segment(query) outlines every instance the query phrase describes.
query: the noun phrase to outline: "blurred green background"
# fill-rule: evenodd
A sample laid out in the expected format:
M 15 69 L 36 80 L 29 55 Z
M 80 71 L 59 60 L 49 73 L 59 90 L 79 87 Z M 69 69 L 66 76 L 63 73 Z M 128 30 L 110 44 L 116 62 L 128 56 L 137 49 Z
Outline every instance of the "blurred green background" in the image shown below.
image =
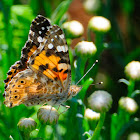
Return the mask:
M 112 107 L 107 114 L 99 139 L 103 140 L 128 139 L 132 139 L 130 135 L 136 133 L 135 137 L 140 138 L 140 123 L 139 119 L 140 113 L 139 108 L 135 113 L 131 114 L 122 110 L 118 104 L 119 99 L 123 96 L 127 97 L 128 96 L 134 99 L 139 107 L 140 103 L 140 80 L 132 80 L 131 78 L 127 77 L 124 71 L 126 65 L 133 60 L 140 61 L 140 13 L 139 15 L 140 3 L 138 0 L 113 0 L 115 1 L 107 0 L 103 1 L 99 0 L 75 0 L 30 0 L 0 0 L 0 140 L 5 140 L 12 139 L 16 140 L 21 139 L 17 125 L 17 124 L 21 118 L 26 118 L 31 117 L 38 123 L 37 130 L 35 130 L 30 134 L 31 139 L 42 139 L 59 140 L 78 140 L 90 138 L 96 126 L 96 121 L 93 123 L 94 127 L 84 115 L 85 111 L 89 106 L 86 99 L 96 90 L 104 90 L 108 92 L 112 95 L 113 101 Z M 85 85 L 84 90 L 79 93 L 80 94 L 65 104 L 72 106 L 68 111 L 61 115 L 56 125 L 45 125 L 45 133 L 38 133 L 40 130 L 40 125 L 36 115 L 37 111 L 40 106 L 27 107 L 22 105 L 12 108 L 7 108 L 3 103 L 4 99 L 2 95 L 4 91 L 4 84 L 3 80 L 6 79 L 6 74 L 10 67 L 13 64 L 20 59 L 21 50 L 27 40 L 31 22 L 38 14 L 40 14 L 50 19 L 53 24 L 57 24 L 61 27 L 66 21 L 75 20 L 80 21 L 84 28 L 84 33 L 81 37 L 74 39 L 67 36 L 67 41 L 70 48 L 70 56 L 72 68 L 72 83 L 76 83 L 81 77 L 91 66 L 93 62 L 98 58 L 99 62 L 83 80 L 80 84 Z M 74 62 L 76 59 L 78 67 L 82 63 L 82 59 L 74 53 L 75 45 L 81 40 L 93 41 L 97 48 L 97 54 L 88 59 L 87 57 L 85 64 L 79 68 L 74 67 Z M 88 32 L 88 22 L 92 16 L 102 16 L 108 19 L 111 24 L 111 30 L 103 34 L 99 34 L 92 31 Z M 92 83 L 89 79 L 90 77 L 94 79 L 94 84 L 103 80 L 104 85 L 88 86 Z M 89 5 L 85 2 L 88 1 Z M 121 82 L 118 81 L 122 78 Z M 99 49 L 100 45 L 102 49 Z M 84 94 L 84 97 L 81 95 Z

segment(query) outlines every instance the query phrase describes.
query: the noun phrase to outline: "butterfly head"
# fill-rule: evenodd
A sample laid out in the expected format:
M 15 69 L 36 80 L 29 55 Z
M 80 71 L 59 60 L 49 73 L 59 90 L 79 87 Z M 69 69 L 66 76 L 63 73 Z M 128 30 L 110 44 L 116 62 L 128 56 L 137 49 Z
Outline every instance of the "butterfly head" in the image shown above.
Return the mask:
M 83 86 L 71 85 L 70 88 L 68 95 L 69 93 L 69 99 L 73 97 L 74 96 L 75 96 L 81 91 L 82 87 Z

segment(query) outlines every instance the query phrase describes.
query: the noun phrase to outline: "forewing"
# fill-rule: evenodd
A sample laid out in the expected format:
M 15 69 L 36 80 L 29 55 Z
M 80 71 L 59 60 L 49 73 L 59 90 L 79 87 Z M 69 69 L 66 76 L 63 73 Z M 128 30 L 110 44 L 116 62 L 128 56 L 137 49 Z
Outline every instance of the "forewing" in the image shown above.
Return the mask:
M 38 40 L 38 37 L 44 37 L 47 30 L 47 27 L 50 26 L 50 23 L 45 17 L 38 15 L 32 22 L 29 33 L 27 42 L 25 44 L 21 52 L 21 57 L 19 61 L 18 61 L 10 67 L 10 69 L 7 73 L 7 78 L 4 80 L 5 84 L 5 89 L 6 89 L 8 84 L 11 80 L 17 73 L 26 69 L 27 67 L 27 62 L 32 54 L 33 54 L 38 47 L 39 47 L 40 43 Z M 40 33 L 39 35 L 41 28 L 43 29 L 41 36 Z M 45 28 L 43 28 L 41 27 L 43 27 Z
M 30 58 L 28 64 L 29 62 L 29 67 L 33 70 L 38 72 L 38 71 L 42 73 L 47 77 L 52 80 L 56 81 L 59 85 L 63 87 L 64 91 L 67 90 L 68 90 L 71 80 L 71 69 L 69 57 L 68 48 L 63 31 L 56 25 L 52 25 L 54 26 L 49 26 L 44 38 L 40 37 L 38 37 L 38 40 L 40 40 L 40 44 L 38 48 L 33 54 Z M 42 34 L 42 30 L 41 29 L 40 34 Z

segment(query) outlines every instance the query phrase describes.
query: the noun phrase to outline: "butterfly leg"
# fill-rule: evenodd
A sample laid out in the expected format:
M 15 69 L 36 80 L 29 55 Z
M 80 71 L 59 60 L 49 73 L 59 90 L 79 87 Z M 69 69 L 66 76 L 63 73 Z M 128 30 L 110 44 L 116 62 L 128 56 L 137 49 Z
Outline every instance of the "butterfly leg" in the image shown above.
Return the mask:
M 66 108 L 64 111 L 59 114 L 60 115 L 67 111 L 70 107 L 70 106 L 62 104 L 60 104 L 59 106 L 60 108 L 60 105 Z M 58 107 L 58 109 L 59 109 L 59 108 Z
M 59 105 L 57 109 L 57 111 L 58 111 L 61 105 Z

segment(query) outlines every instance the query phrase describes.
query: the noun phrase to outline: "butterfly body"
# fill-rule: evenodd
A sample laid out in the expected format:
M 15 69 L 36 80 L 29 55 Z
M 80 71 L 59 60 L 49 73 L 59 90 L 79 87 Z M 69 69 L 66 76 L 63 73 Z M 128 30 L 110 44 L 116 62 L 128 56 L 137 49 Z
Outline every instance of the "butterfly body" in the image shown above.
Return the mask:
M 21 56 L 20 61 L 17 61 L 10 69 L 7 74 L 8 74 L 7 78 L 5 81 L 5 91 L 4 95 L 5 99 L 4 103 L 9 107 L 13 107 L 22 104 L 24 104 L 28 106 L 31 105 L 43 104 L 46 103 L 50 105 L 62 104 L 64 102 L 72 96 L 75 95 L 75 89 L 77 93 L 82 88 L 80 87 L 74 86 L 76 89 L 70 87 L 71 81 L 71 69 L 69 57 L 68 48 L 63 32 L 59 26 L 55 25 L 51 25 L 48 19 L 40 15 L 33 20 L 29 33 L 28 40 L 23 48 L 21 52 Z

